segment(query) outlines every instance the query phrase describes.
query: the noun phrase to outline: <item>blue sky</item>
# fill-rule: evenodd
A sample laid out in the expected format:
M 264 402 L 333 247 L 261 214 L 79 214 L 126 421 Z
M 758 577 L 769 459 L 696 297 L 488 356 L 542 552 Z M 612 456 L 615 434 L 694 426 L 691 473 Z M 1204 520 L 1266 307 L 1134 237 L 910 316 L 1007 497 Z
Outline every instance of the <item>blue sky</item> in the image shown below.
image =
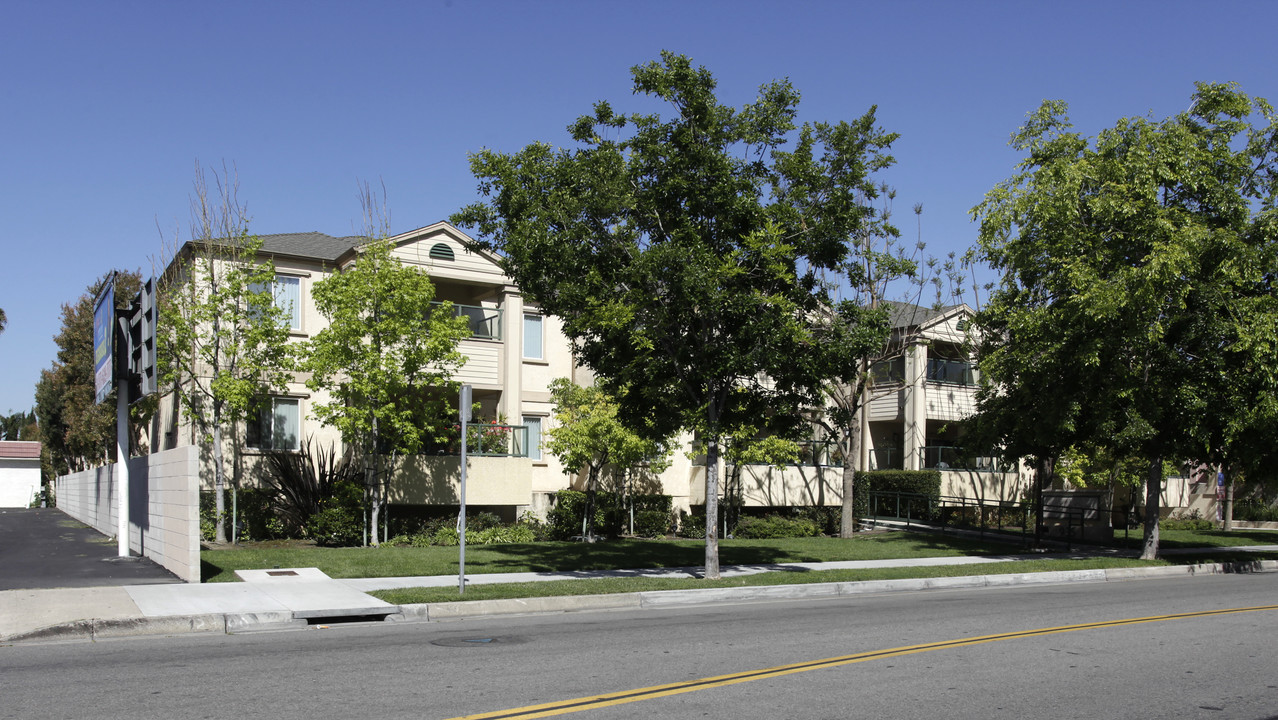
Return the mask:
M 1164 116 L 1187 108 L 1194 81 L 1237 81 L 1245 92 L 1278 102 L 1278 2 L 764 2 L 444 1 L 394 2 L 84 2 L 11 0 L 0 7 L 0 67 L 4 68 L 0 137 L 0 303 L 10 323 L 0 338 L 0 412 L 30 409 L 39 372 L 53 363 L 62 303 L 74 302 L 94 279 L 113 268 L 149 270 L 167 238 L 185 238 L 195 164 L 235 167 L 255 233 L 314 231 L 349 235 L 359 227 L 358 182 L 385 183 L 395 232 L 434 223 L 477 197 L 466 154 L 484 147 L 514 152 L 532 141 L 567 143 L 565 126 L 602 98 L 622 112 L 647 107 L 631 96 L 629 68 L 669 50 L 686 54 L 717 75 L 721 100 L 740 106 L 761 83 L 786 76 L 802 94 L 800 120 L 852 120 L 876 104 L 881 126 L 902 136 L 893 148 L 898 164 L 881 178 L 897 188 L 896 215 L 913 238 L 912 206 L 923 203 L 922 237 L 932 255 L 965 250 L 976 237 L 967 213 L 994 184 L 1010 175 L 1018 156 L 1006 146 L 1009 135 L 1044 98 L 1065 99 L 1077 128 L 1091 134 L 1126 115 Z

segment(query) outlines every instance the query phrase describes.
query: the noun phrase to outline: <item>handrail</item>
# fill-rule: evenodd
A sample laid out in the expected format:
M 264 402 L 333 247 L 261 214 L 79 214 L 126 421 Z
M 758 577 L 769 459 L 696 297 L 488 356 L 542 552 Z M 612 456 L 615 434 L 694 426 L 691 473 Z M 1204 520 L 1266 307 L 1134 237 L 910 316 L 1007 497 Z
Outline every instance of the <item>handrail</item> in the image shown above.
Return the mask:
M 939 525 L 942 533 L 949 527 L 956 527 L 960 525 L 977 527 L 982 538 L 992 522 L 999 532 L 1006 527 L 1019 527 L 1023 539 L 1027 540 L 1035 513 L 1035 505 L 1031 502 L 997 500 L 993 501 L 953 496 L 932 496 L 924 494 L 887 491 L 869 491 L 869 508 L 871 519 L 887 518 L 905 520 L 907 529 L 917 522 L 922 525 Z M 1081 537 L 1088 510 L 1063 505 L 1043 503 L 1042 508 L 1044 520 L 1054 520 L 1063 526 L 1066 549 L 1070 550 L 1075 536 Z M 975 520 L 971 523 L 958 522 L 970 516 Z

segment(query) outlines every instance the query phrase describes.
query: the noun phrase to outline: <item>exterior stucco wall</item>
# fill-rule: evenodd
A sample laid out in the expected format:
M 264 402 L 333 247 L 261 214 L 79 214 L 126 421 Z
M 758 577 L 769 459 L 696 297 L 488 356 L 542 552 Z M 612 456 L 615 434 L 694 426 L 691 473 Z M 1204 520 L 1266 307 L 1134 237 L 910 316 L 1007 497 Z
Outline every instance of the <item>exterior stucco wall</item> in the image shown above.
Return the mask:
M 129 550 L 152 559 L 178 577 L 188 582 L 200 583 L 199 513 L 196 450 L 189 446 L 129 460 Z M 116 465 L 112 465 L 60 477 L 56 481 L 57 506 L 72 517 L 108 536 L 115 536 L 118 525 L 118 491 Z
M 842 468 L 830 466 L 789 466 L 782 468 L 764 465 L 745 465 L 740 467 L 740 482 L 745 505 L 770 507 L 785 506 L 839 506 L 842 502 Z

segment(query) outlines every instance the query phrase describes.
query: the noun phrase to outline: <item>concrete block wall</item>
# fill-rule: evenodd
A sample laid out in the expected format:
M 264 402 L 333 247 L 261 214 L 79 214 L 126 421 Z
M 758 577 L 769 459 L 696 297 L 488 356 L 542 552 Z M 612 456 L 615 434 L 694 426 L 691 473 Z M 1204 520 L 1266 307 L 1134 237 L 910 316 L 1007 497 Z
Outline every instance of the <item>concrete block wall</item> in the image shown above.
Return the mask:
M 198 467 L 198 452 L 195 446 L 187 446 L 129 460 L 129 549 L 156 562 L 187 582 L 200 583 Z M 56 482 L 57 506 L 72 517 L 108 536 L 115 536 L 117 529 L 118 490 L 116 480 L 116 464 L 59 477 Z

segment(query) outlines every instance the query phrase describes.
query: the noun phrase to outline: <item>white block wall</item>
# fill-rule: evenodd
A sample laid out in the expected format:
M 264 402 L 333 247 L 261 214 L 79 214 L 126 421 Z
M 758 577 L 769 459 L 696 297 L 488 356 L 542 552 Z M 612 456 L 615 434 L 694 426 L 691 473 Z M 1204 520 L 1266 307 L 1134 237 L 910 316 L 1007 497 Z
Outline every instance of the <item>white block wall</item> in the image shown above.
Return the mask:
M 197 447 L 186 446 L 143 457 L 132 458 L 129 463 L 130 504 L 129 549 L 156 562 L 187 582 L 200 583 L 199 509 Z M 108 536 L 116 536 L 118 503 L 115 464 L 60 477 L 56 481 L 56 505 L 69 515 Z

